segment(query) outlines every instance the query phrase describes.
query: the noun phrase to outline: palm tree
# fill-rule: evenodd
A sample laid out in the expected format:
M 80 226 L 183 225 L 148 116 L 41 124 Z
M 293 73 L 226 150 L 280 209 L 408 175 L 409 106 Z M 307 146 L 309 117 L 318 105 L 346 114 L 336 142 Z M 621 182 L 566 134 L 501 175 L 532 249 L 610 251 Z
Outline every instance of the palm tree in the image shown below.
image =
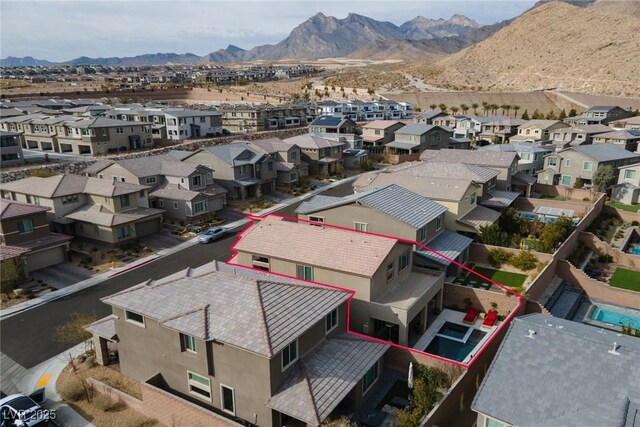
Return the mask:
M 482 104 L 484 111 L 484 115 L 487 115 L 487 113 L 489 109 L 489 103 L 485 101 L 483 101 Z
M 439 106 L 438 106 L 442 112 L 446 112 L 447 111 L 447 107 L 446 104 L 442 103 L 443 104 L 439 104 Z
M 518 116 L 517 115 L 518 110 L 521 108 L 519 105 L 515 105 L 513 106 L 514 112 L 514 117 Z
M 463 114 L 465 114 L 465 116 L 469 109 L 469 106 L 463 103 L 463 104 L 460 105 L 460 109 L 462 110 Z
M 477 109 L 479 106 L 479 104 L 477 103 L 472 103 L 471 106 L 472 107 L 474 111 L 474 115 L 477 115 Z
M 452 108 L 451 106 L 451 111 L 454 115 L 455 114 L 459 111 L 459 108 L 454 106 Z
M 501 104 L 500 107 L 502 110 L 502 115 L 505 115 L 506 105 L 507 104 Z
M 432 111 L 436 111 L 434 110 L 438 107 L 437 106 L 436 104 L 430 104 L 429 106 Z
M 491 104 L 490 108 L 491 106 L 492 115 L 496 115 L 497 113 L 498 108 L 499 110 L 499 106 L 496 104 Z
M 512 107 L 510 104 L 507 104 L 504 106 L 507 113 L 507 116 L 510 116 L 510 111 Z

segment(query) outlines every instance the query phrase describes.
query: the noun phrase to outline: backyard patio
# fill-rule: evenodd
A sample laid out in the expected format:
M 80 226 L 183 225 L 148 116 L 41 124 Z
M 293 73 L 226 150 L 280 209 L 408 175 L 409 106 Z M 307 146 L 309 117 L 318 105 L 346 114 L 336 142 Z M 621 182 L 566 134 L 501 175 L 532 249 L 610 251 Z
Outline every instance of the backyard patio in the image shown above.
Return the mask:
M 477 272 L 477 273 L 505 286 L 515 289 L 521 289 L 528 277 L 527 275 L 518 273 L 478 266 L 471 268 Z M 472 273 L 468 272 L 466 275 L 457 278 L 453 280 L 453 283 L 458 285 L 484 289 L 489 290 L 493 287 L 492 283 Z

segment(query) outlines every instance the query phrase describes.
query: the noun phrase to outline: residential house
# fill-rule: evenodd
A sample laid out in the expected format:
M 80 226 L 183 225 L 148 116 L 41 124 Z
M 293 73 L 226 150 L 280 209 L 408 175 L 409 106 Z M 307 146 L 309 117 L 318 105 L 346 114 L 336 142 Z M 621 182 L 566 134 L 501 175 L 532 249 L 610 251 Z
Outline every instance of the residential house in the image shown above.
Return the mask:
M 413 176 L 409 174 L 402 174 L 391 172 L 372 172 L 361 175 L 353 184 L 354 191 L 358 193 L 395 184 L 445 206 L 447 210 L 444 217 L 444 228 L 448 230 L 466 234 L 474 235 L 479 232 L 480 227 L 491 225 L 499 219 L 501 213 L 478 204 L 478 196 L 481 186 L 468 178 L 450 178 Z
M 609 123 L 619 121 L 627 118 L 631 116 L 631 112 L 617 106 L 593 106 L 586 110 L 582 114 L 573 117 L 569 117 L 564 120 L 567 123 L 574 125 L 608 124 Z
M 234 248 L 237 253 L 231 261 L 233 263 L 352 290 L 355 294 L 350 313 L 350 330 L 388 340 L 406 346 L 418 338 L 426 328 L 429 316 L 442 309 L 444 274 L 429 270 L 419 271 L 414 268 L 412 243 L 391 238 L 358 232 L 314 222 L 295 222 L 282 217 L 270 215 L 245 230 Z
M 441 127 L 433 125 L 411 124 L 398 129 L 395 133 L 395 140 L 385 145 L 385 153 L 392 155 L 416 155 L 421 153 L 426 150 L 437 150 L 451 146 L 450 133 Z
M 14 262 L 21 273 L 26 273 L 63 262 L 67 259 L 67 249 L 72 236 L 64 235 L 50 232 L 47 216 L 48 207 L 32 205 L 7 199 L 1 197 L 0 202 L 0 259 L 3 263 L 8 262 Z
M 343 161 L 343 151 L 346 143 L 317 136 L 313 134 L 304 134 L 299 136 L 283 139 L 284 142 L 297 145 L 301 150 L 302 160 L 309 165 L 308 168 L 309 175 L 318 175 L 329 176 L 337 174 L 341 170 Z
M 226 204 L 226 190 L 213 181 L 214 171 L 206 166 L 190 163 L 181 162 L 170 155 L 159 155 L 112 161 L 100 161 L 92 165 L 82 172 L 88 176 L 109 180 L 149 186 L 149 207 L 163 209 L 166 217 L 180 221 L 193 221 L 221 210 Z
M 309 125 L 309 133 L 320 137 L 345 143 L 345 148 L 354 149 L 358 149 L 362 148 L 362 138 L 358 133 L 357 128 L 357 124 L 352 120 L 347 117 L 327 116 L 317 116 Z
M 369 150 L 363 149 L 347 149 L 343 151 L 343 165 L 345 169 L 358 170 L 365 168 L 371 169 L 371 165 L 368 165 L 369 157 Z
M 1 192 L 3 197 L 13 200 L 50 208 L 48 215 L 55 231 L 89 240 L 93 240 L 115 245 L 160 231 L 163 210 L 149 208 L 148 186 L 139 185 L 71 174 L 63 174 L 45 178 L 30 177 L 3 184 Z
M 319 115 L 325 115 L 341 117 L 347 117 L 354 121 L 394 120 L 411 118 L 413 112 L 412 105 L 406 102 L 400 102 L 388 100 L 368 101 L 362 101 L 358 100 L 350 101 L 338 101 L 328 100 L 315 103 Z
M 376 120 L 363 125 L 362 129 L 363 133 L 362 132 L 363 144 L 366 146 L 382 146 L 394 140 L 395 132 L 399 129 L 405 126 L 405 123 L 401 121 L 391 120 Z
M 355 411 L 365 394 L 371 393 L 384 368 L 383 359 L 389 345 L 346 334 L 349 292 L 213 261 L 198 269 L 189 269 L 158 280 L 151 280 L 101 299 L 112 308 L 112 315 L 87 326 L 97 344 L 97 361 L 105 361 L 107 341 L 117 336 L 120 371 L 137 381 L 154 383 L 178 401 L 187 401 L 211 412 L 212 423 L 225 424 L 221 416 L 237 422 L 268 427 L 295 425 L 319 426 L 325 420 L 345 411 Z
M 222 135 L 222 114 L 215 110 L 195 110 L 182 108 L 180 109 L 171 108 L 163 110 L 166 121 L 166 130 L 168 139 L 173 140 L 181 140 L 191 138 L 198 138 L 208 136 Z
M 552 139 L 551 143 L 555 146 L 555 151 L 559 151 L 565 148 L 582 145 L 591 144 L 596 136 L 601 134 L 610 132 L 611 128 L 602 124 L 595 124 L 591 125 L 581 125 L 572 127 L 555 129 L 551 134 Z
M 279 129 L 284 129 L 305 126 L 315 118 L 316 114 L 316 109 L 311 103 L 305 102 L 298 102 L 298 103 L 275 105 L 266 104 L 266 105 L 236 105 L 225 104 L 221 105 L 222 119 L 223 128 L 229 132 L 234 133 L 245 133 Z
M 183 162 L 203 165 L 214 171 L 213 180 L 228 191 L 227 197 L 243 200 L 274 192 L 277 175 L 276 160 L 271 154 L 267 154 L 244 141 L 235 141 L 230 144 L 218 145 L 205 147 L 182 159 Z
M 272 156 L 276 162 L 275 165 L 277 171 L 276 186 L 283 186 L 297 183 L 301 178 L 309 175 L 309 165 L 302 160 L 302 151 L 300 147 L 295 144 L 289 143 L 276 138 L 267 139 L 248 141 L 249 144 L 268 155 Z
M 0 166 L 4 167 L 24 164 L 24 156 L 22 151 L 22 147 L 24 138 L 21 132 L 9 132 L 0 130 Z
M 636 151 L 638 147 L 638 143 L 640 142 L 640 129 L 636 130 L 628 130 L 617 130 L 596 135 L 593 138 L 593 143 L 595 144 L 608 143 L 615 144 L 629 151 Z
M 482 133 L 484 125 L 490 123 L 505 122 L 509 123 L 512 119 L 506 116 L 499 115 L 497 116 L 466 116 L 462 119 L 456 120 L 453 130 L 453 136 L 456 138 L 467 138 L 475 142 L 479 139 L 479 135 Z
M 463 265 L 468 259 L 468 249 L 472 239 L 444 229 L 446 207 L 429 199 L 395 184 L 387 186 L 343 197 L 334 197 L 319 195 L 301 204 L 296 210 L 300 219 L 329 224 L 390 236 L 423 244 L 447 257 L 439 256 L 420 246 L 414 245 L 415 254 L 421 257 L 414 257 L 414 266 L 447 271 L 447 276 L 456 275 L 459 271 L 459 267 L 450 261 L 454 260 Z
M 583 183 L 588 188 L 592 186 L 592 180 L 595 173 L 600 167 L 607 165 L 611 166 L 617 174 L 620 167 L 640 162 L 640 153 L 632 153 L 615 144 L 594 144 L 579 146 L 565 149 L 556 153 L 550 154 L 545 157 L 545 168 L 538 176 L 538 182 L 551 185 L 574 186 L 578 177 Z
M 489 121 L 483 121 L 480 125 L 480 131 L 478 135 L 478 139 L 494 143 L 505 144 L 512 136 L 516 135 L 519 127 L 526 123 L 526 120 L 514 118 L 505 118 L 501 119 L 493 119 Z
M 471 404 L 471 409 L 478 413 L 476 426 L 487 427 L 534 426 L 633 426 L 638 424 L 640 386 L 640 370 L 636 369 L 640 355 L 640 342 L 637 338 L 556 317 L 539 314 L 530 314 L 513 320 Z M 510 399 L 497 398 L 496 389 L 502 394 Z M 527 360 L 526 367 L 518 361 Z
M 636 163 L 625 166 L 621 166 L 619 169 L 618 183 L 612 186 L 611 200 L 617 202 L 627 204 L 635 204 L 640 203 L 640 163 Z
M 553 145 L 543 145 L 530 142 L 515 142 L 513 143 L 489 145 L 477 148 L 481 151 L 504 152 L 514 152 L 518 154 L 518 164 L 517 169 L 524 174 L 531 176 L 535 174 L 544 167 L 544 156 L 555 151 Z
M 640 116 L 631 117 L 615 121 L 616 122 L 610 122 L 609 125 L 615 128 L 621 128 L 633 130 L 640 130 Z M 3 112 L 0 110 L 0 114 Z
M 418 113 L 413 115 L 413 122 L 417 124 L 423 124 L 430 125 L 434 124 L 433 121 L 435 119 L 448 116 L 445 112 L 437 111 L 431 111 L 429 112 L 424 112 Z
M 441 116 L 433 118 L 431 124 L 435 126 L 445 127 L 453 129 L 457 127 L 458 123 L 462 121 L 466 120 L 470 117 L 466 115 L 444 115 L 446 116 Z
M 531 142 L 540 141 L 547 141 L 551 140 L 551 136 L 554 130 L 570 127 L 569 125 L 558 120 L 540 120 L 536 119 L 534 120 L 530 120 L 519 126 L 517 134 L 509 138 L 509 142 L 533 141 Z

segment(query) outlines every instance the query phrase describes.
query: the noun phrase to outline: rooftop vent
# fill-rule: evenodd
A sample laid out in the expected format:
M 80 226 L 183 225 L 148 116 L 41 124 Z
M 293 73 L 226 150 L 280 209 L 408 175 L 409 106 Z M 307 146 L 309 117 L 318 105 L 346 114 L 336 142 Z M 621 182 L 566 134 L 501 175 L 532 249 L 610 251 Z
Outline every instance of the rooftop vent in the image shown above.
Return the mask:
M 536 332 L 537 331 L 530 329 L 529 328 L 527 337 L 533 339 L 534 339 L 534 334 L 535 336 Z
M 614 347 L 610 350 L 608 350 L 608 353 L 614 355 L 620 355 L 620 353 L 616 350 L 620 347 L 616 344 L 618 343 L 614 341 L 613 346 Z

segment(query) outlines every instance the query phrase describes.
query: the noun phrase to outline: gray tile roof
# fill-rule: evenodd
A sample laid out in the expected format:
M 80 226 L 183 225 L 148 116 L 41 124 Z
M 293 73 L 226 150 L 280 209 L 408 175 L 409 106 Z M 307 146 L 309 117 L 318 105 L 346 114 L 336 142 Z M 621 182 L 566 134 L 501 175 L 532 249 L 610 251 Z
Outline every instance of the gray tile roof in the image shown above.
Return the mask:
M 519 152 L 542 153 L 548 153 L 554 151 L 554 147 L 550 145 L 541 146 L 541 145 L 530 142 L 521 141 L 517 142 L 505 144 L 494 144 L 483 146 L 478 148 L 479 151 L 509 152 Z
M 440 150 L 426 150 L 420 155 L 420 160 L 427 162 L 436 162 L 459 163 L 469 164 L 488 167 L 509 167 L 517 157 L 517 153 L 513 152 L 497 152 L 474 150 L 442 149 Z
M 228 191 L 214 182 L 205 188 L 195 191 L 189 190 L 177 184 L 171 184 L 164 182 L 152 190 L 149 194 L 150 196 L 174 200 L 190 201 L 203 194 L 216 196 L 217 195 L 224 195 Z
M 117 336 L 115 325 L 115 321 L 117 317 L 114 315 L 110 315 L 85 326 L 84 329 L 93 334 L 108 340 L 115 340 Z
M 164 213 L 164 210 L 158 209 L 140 207 L 121 212 L 113 213 L 99 204 L 93 205 L 89 204 L 85 204 L 66 215 L 65 218 L 109 227 L 140 221 L 149 218 L 156 217 Z
M 640 153 L 633 153 L 617 145 L 608 143 L 606 144 L 598 144 L 584 145 L 570 148 L 570 150 L 574 150 L 583 154 L 599 162 L 603 162 L 623 159 L 634 158 L 640 159 Z
M 83 175 L 93 175 L 97 174 L 108 167 L 115 163 L 115 161 L 111 160 L 99 160 L 86 168 L 80 173 Z
M 516 192 L 505 191 L 493 189 L 488 191 L 488 197 L 482 200 L 481 204 L 485 206 L 503 208 L 511 206 L 520 195 L 520 194 Z
M 388 345 L 347 335 L 342 335 L 326 340 L 312 352 L 309 356 L 305 357 L 287 370 L 283 384 L 267 403 L 268 407 L 314 426 L 320 425 L 361 380 L 366 373 L 384 354 L 388 350 Z
M 420 146 L 420 142 L 411 142 L 399 141 L 395 140 L 385 144 L 385 146 L 395 148 L 406 150 L 409 150 L 417 148 Z
M 329 139 L 323 138 L 314 134 L 310 133 L 284 139 L 285 142 L 291 143 L 296 145 L 304 149 L 316 149 L 336 147 L 341 147 L 345 145 L 343 142 L 341 142 Z
M 230 166 L 236 166 L 244 164 L 253 164 L 258 162 L 264 157 L 264 153 L 251 146 L 248 142 L 240 141 L 235 141 L 229 144 L 219 145 L 207 147 L 202 149 L 214 155 Z
M 619 131 L 614 131 L 598 134 L 595 138 L 615 139 L 630 140 L 636 140 L 640 139 L 640 130 L 617 130 Z
M 499 218 L 501 214 L 497 211 L 478 205 L 472 209 L 472 210 L 462 217 L 456 220 L 461 223 L 472 227 L 477 230 L 481 227 L 490 225 L 496 222 Z
M 358 193 L 340 198 L 317 196 L 299 206 L 296 212 L 306 214 L 356 202 L 381 212 L 391 217 L 407 224 L 417 229 L 423 227 L 440 215 L 446 212 L 447 208 L 438 203 L 395 184 L 393 184 L 380 188 L 376 188 L 362 193 Z M 313 200 L 319 197 L 319 200 Z
M 463 235 L 453 232 L 444 229 L 440 234 L 426 244 L 427 247 L 449 258 L 454 260 L 467 249 L 473 240 Z M 452 262 L 431 251 L 421 248 L 417 250 L 418 254 L 430 260 L 442 265 L 447 266 Z
M 178 160 L 181 160 L 189 156 L 194 153 L 192 151 L 178 150 L 172 150 L 167 153 L 167 155 Z
M 519 171 L 512 175 L 512 179 L 513 179 L 529 184 L 533 184 L 537 182 L 536 176 L 528 175 L 520 171 Z
M 44 178 L 36 177 L 30 177 L 2 184 L 2 189 L 6 191 L 13 191 L 19 193 L 48 198 L 63 197 L 61 196 L 83 193 L 88 179 L 88 177 L 70 174 L 62 174 Z
M 289 143 L 277 138 L 268 138 L 270 139 L 265 139 L 250 141 L 247 142 L 252 145 L 259 150 L 263 151 L 267 154 L 271 154 L 279 152 L 286 152 L 296 145 L 295 144 Z
M 4 220 L 6 219 L 30 215 L 41 212 L 45 212 L 51 209 L 49 207 L 39 206 L 11 200 L 10 199 L 0 198 L 0 219 Z
M 526 426 L 625 426 L 626 416 L 636 410 L 640 395 L 640 340 L 580 323 L 538 314 L 532 314 L 516 318 L 511 324 L 501 345 L 472 404 L 472 409 L 496 418 L 511 425 Z M 611 354 L 614 342 L 618 344 L 617 355 Z M 531 330 L 534 338 L 529 337 Z
M 82 192 L 89 194 L 110 197 L 114 197 L 122 195 L 135 193 L 150 188 L 149 186 L 135 184 L 117 181 L 113 181 L 92 177 L 87 177 L 85 187 Z
M 433 125 L 419 124 L 409 124 L 395 131 L 395 134 L 410 135 L 422 135 L 433 129 L 437 127 Z
M 465 164 L 433 161 L 428 163 L 422 162 L 414 162 L 400 165 L 388 171 L 401 175 L 405 175 L 421 177 L 437 177 L 444 178 L 467 179 L 477 182 L 485 183 L 498 176 L 499 172 L 493 169 L 481 166 L 477 166 L 472 164 Z
M 461 201 L 470 186 L 475 185 L 472 180 L 458 178 L 424 177 L 419 177 L 389 173 L 372 172 L 363 174 L 354 182 L 353 187 L 355 191 L 360 192 L 369 190 L 375 188 L 380 188 L 392 184 L 396 184 L 416 193 L 422 196 L 436 201 L 440 200 Z
M 189 269 L 158 280 L 151 280 L 102 299 L 106 303 L 156 320 L 162 325 L 205 340 L 216 340 L 268 357 L 273 357 L 287 345 L 318 322 L 324 319 L 328 313 L 349 299 L 350 293 L 245 268 L 231 266 L 215 261 L 201 268 L 194 270 Z

